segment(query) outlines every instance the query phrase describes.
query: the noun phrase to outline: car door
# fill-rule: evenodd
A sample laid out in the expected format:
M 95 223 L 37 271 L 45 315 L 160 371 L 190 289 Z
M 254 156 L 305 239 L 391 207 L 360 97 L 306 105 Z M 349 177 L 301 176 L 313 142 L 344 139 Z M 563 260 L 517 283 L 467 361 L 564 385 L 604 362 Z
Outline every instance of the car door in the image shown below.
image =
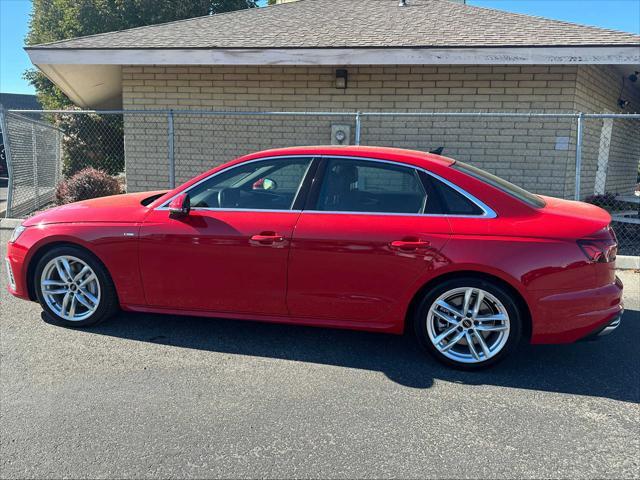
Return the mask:
M 151 306 L 175 309 L 238 313 L 257 315 L 287 315 L 286 301 L 287 259 L 293 230 L 300 212 L 298 202 L 304 201 L 301 185 L 312 163 L 311 157 L 280 157 L 242 163 L 218 173 L 187 189 L 191 202 L 191 210 L 188 215 L 178 218 L 170 217 L 166 204 L 150 213 L 140 229 L 140 263 L 146 301 Z
M 446 216 L 425 214 L 428 197 L 421 173 L 413 167 L 370 159 L 324 158 L 306 207 L 300 216 L 295 229 L 290 255 L 287 302 L 291 316 L 335 319 L 347 322 L 365 322 L 374 323 L 385 316 L 407 293 L 426 269 L 433 269 L 446 260 L 438 254 L 450 236 L 450 226 Z

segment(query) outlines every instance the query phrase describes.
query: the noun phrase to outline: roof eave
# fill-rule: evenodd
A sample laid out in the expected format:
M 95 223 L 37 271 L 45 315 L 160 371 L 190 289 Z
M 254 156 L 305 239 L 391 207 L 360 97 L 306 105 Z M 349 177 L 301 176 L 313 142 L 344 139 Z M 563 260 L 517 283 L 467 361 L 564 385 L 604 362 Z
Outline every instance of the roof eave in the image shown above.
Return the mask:
M 165 64 L 208 65 L 355 65 L 378 64 L 588 64 L 628 65 L 640 63 L 640 45 L 621 45 L 587 46 L 573 45 L 569 46 L 485 47 L 395 47 L 319 48 L 272 48 L 240 49 L 166 48 L 82 49 L 31 47 L 26 50 L 32 62 L 37 65 L 53 64 L 112 65 L 161 65 Z

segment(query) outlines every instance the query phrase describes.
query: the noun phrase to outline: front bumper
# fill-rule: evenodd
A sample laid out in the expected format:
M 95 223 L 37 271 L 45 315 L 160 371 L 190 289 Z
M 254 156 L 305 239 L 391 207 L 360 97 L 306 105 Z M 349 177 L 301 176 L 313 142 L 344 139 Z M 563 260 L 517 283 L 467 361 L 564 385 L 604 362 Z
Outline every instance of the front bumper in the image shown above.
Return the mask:
M 4 260 L 5 272 L 5 276 L 7 280 L 7 291 L 18 298 L 30 300 L 26 279 L 25 258 L 26 250 L 14 244 L 10 243 L 7 246 L 7 254 Z

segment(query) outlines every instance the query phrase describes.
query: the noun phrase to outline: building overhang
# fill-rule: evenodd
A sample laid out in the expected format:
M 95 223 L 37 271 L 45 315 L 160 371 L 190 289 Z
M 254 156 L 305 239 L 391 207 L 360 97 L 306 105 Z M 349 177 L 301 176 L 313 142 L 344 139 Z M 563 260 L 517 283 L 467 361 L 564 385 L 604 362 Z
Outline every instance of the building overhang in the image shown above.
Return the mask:
M 308 66 L 331 65 L 349 66 L 354 65 L 585 65 L 640 65 L 640 45 L 614 46 L 531 47 L 397 48 L 297 48 L 269 49 L 91 49 L 48 48 L 44 47 L 26 48 L 31 61 L 67 95 L 77 105 L 87 108 L 118 108 L 121 104 L 121 66 L 126 65 L 295 65 Z

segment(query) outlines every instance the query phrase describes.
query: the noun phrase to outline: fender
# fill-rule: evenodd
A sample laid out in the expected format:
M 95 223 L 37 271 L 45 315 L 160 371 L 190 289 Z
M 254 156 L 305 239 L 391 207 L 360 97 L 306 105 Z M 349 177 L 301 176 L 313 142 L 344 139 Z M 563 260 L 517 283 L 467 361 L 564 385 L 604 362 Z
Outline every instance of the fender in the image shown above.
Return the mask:
M 29 228 L 23 233 L 14 247 L 25 253 L 20 272 L 25 284 L 29 281 L 28 274 L 32 272 L 32 260 L 40 254 L 43 248 L 56 243 L 64 243 L 77 245 L 91 252 L 103 263 L 111 275 L 119 295 L 120 303 L 144 304 L 145 300 L 141 278 L 138 266 L 138 243 L 140 224 L 122 223 L 84 223 L 39 225 Z M 136 248 L 131 248 L 133 242 Z

